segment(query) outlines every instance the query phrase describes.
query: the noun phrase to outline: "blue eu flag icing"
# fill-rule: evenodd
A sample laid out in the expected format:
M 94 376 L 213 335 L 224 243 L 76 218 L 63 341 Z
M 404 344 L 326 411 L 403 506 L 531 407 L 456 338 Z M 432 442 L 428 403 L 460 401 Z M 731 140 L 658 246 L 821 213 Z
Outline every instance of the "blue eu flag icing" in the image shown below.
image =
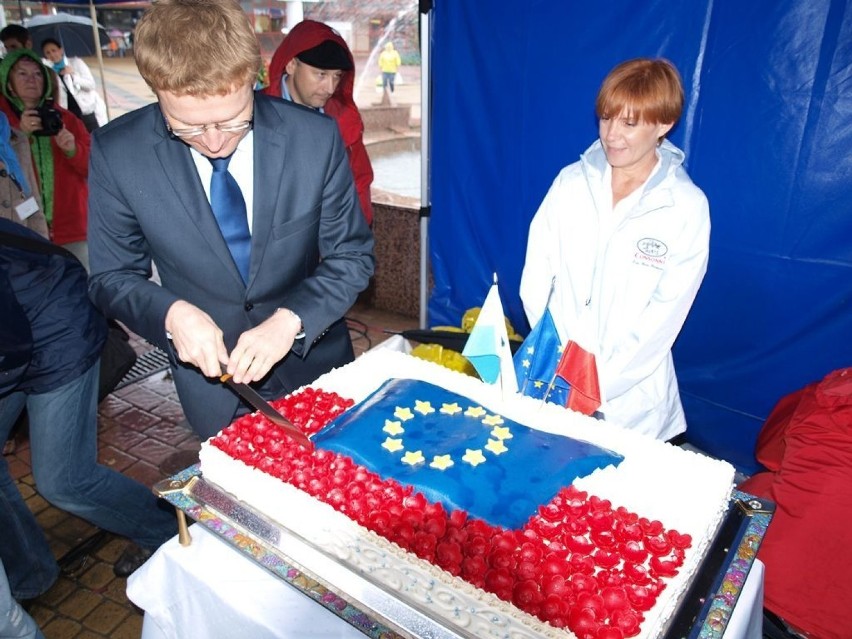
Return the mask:
M 340 416 L 312 438 L 318 447 L 346 455 L 386 479 L 392 478 L 421 492 L 431 501 L 442 503 L 448 511 L 462 509 L 472 516 L 508 529 L 518 529 L 563 487 L 599 468 L 620 463 L 623 458 L 609 450 L 584 442 L 535 430 L 501 416 L 467 398 L 425 382 L 407 379 L 391 379 L 363 402 Z

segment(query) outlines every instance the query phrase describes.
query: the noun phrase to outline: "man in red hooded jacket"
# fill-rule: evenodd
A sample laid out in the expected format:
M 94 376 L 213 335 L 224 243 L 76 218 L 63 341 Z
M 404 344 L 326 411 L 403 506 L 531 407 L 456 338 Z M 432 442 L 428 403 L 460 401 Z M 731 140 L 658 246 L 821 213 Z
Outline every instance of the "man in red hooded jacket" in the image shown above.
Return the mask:
M 305 19 L 295 26 L 278 46 L 270 64 L 269 85 L 265 90 L 268 95 L 283 97 L 299 104 L 322 111 L 336 120 L 346 148 L 362 210 L 368 223 L 372 225 L 372 211 L 370 189 L 373 178 L 373 170 L 363 142 L 364 125 L 353 96 L 355 70 L 353 57 L 346 43 L 337 31 L 323 23 Z

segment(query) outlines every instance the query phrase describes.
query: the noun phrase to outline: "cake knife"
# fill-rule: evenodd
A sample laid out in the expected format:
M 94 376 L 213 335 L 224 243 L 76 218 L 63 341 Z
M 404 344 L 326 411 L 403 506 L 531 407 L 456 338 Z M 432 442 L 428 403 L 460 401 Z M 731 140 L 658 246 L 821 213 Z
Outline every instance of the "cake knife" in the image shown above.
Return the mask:
M 287 436 L 306 449 L 313 450 L 315 445 L 306 435 L 281 414 L 248 384 L 235 382 L 230 374 L 226 373 L 220 376 L 220 381 L 227 385 L 251 406 L 284 431 Z

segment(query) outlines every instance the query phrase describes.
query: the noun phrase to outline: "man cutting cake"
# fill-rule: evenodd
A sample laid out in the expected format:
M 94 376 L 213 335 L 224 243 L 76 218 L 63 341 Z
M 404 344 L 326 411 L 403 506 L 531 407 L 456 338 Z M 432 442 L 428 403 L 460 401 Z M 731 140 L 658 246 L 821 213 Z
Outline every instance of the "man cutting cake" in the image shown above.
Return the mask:
M 174 381 L 188 422 L 203 439 L 229 424 L 239 409 L 239 398 L 217 380 L 222 372 L 230 373 L 236 382 L 252 383 L 266 399 L 282 396 L 354 358 L 343 316 L 373 274 L 373 238 L 362 214 L 343 142 L 335 122 L 322 114 L 252 91 L 261 61 L 257 40 L 245 12 L 236 1 L 160 0 L 148 9 L 136 26 L 134 47 L 137 66 L 159 101 L 121 117 L 96 132 L 91 152 L 89 233 L 92 273 L 89 292 L 96 305 L 169 354 Z M 151 280 L 154 262 L 162 284 Z

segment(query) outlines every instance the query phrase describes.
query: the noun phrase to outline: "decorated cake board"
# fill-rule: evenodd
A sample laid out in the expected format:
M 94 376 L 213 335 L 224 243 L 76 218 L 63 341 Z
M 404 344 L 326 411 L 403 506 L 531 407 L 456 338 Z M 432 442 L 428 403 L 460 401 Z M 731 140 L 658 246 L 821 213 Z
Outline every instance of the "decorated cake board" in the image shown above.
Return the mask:
M 401 637 L 467 638 L 472 636 L 462 629 L 430 616 L 429 610 L 385 589 L 380 582 L 365 574 L 356 573 L 312 543 L 250 508 L 201 476 L 199 467 L 195 465 L 155 485 L 154 492 L 270 572 L 342 618 L 367 636 L 382 639 Z M 685 592 L 662 637 L 684 637 L 699 639 L 721 639 L 772 516 L 773 504 L 735 490 L 728 509 L 689 589 Z

